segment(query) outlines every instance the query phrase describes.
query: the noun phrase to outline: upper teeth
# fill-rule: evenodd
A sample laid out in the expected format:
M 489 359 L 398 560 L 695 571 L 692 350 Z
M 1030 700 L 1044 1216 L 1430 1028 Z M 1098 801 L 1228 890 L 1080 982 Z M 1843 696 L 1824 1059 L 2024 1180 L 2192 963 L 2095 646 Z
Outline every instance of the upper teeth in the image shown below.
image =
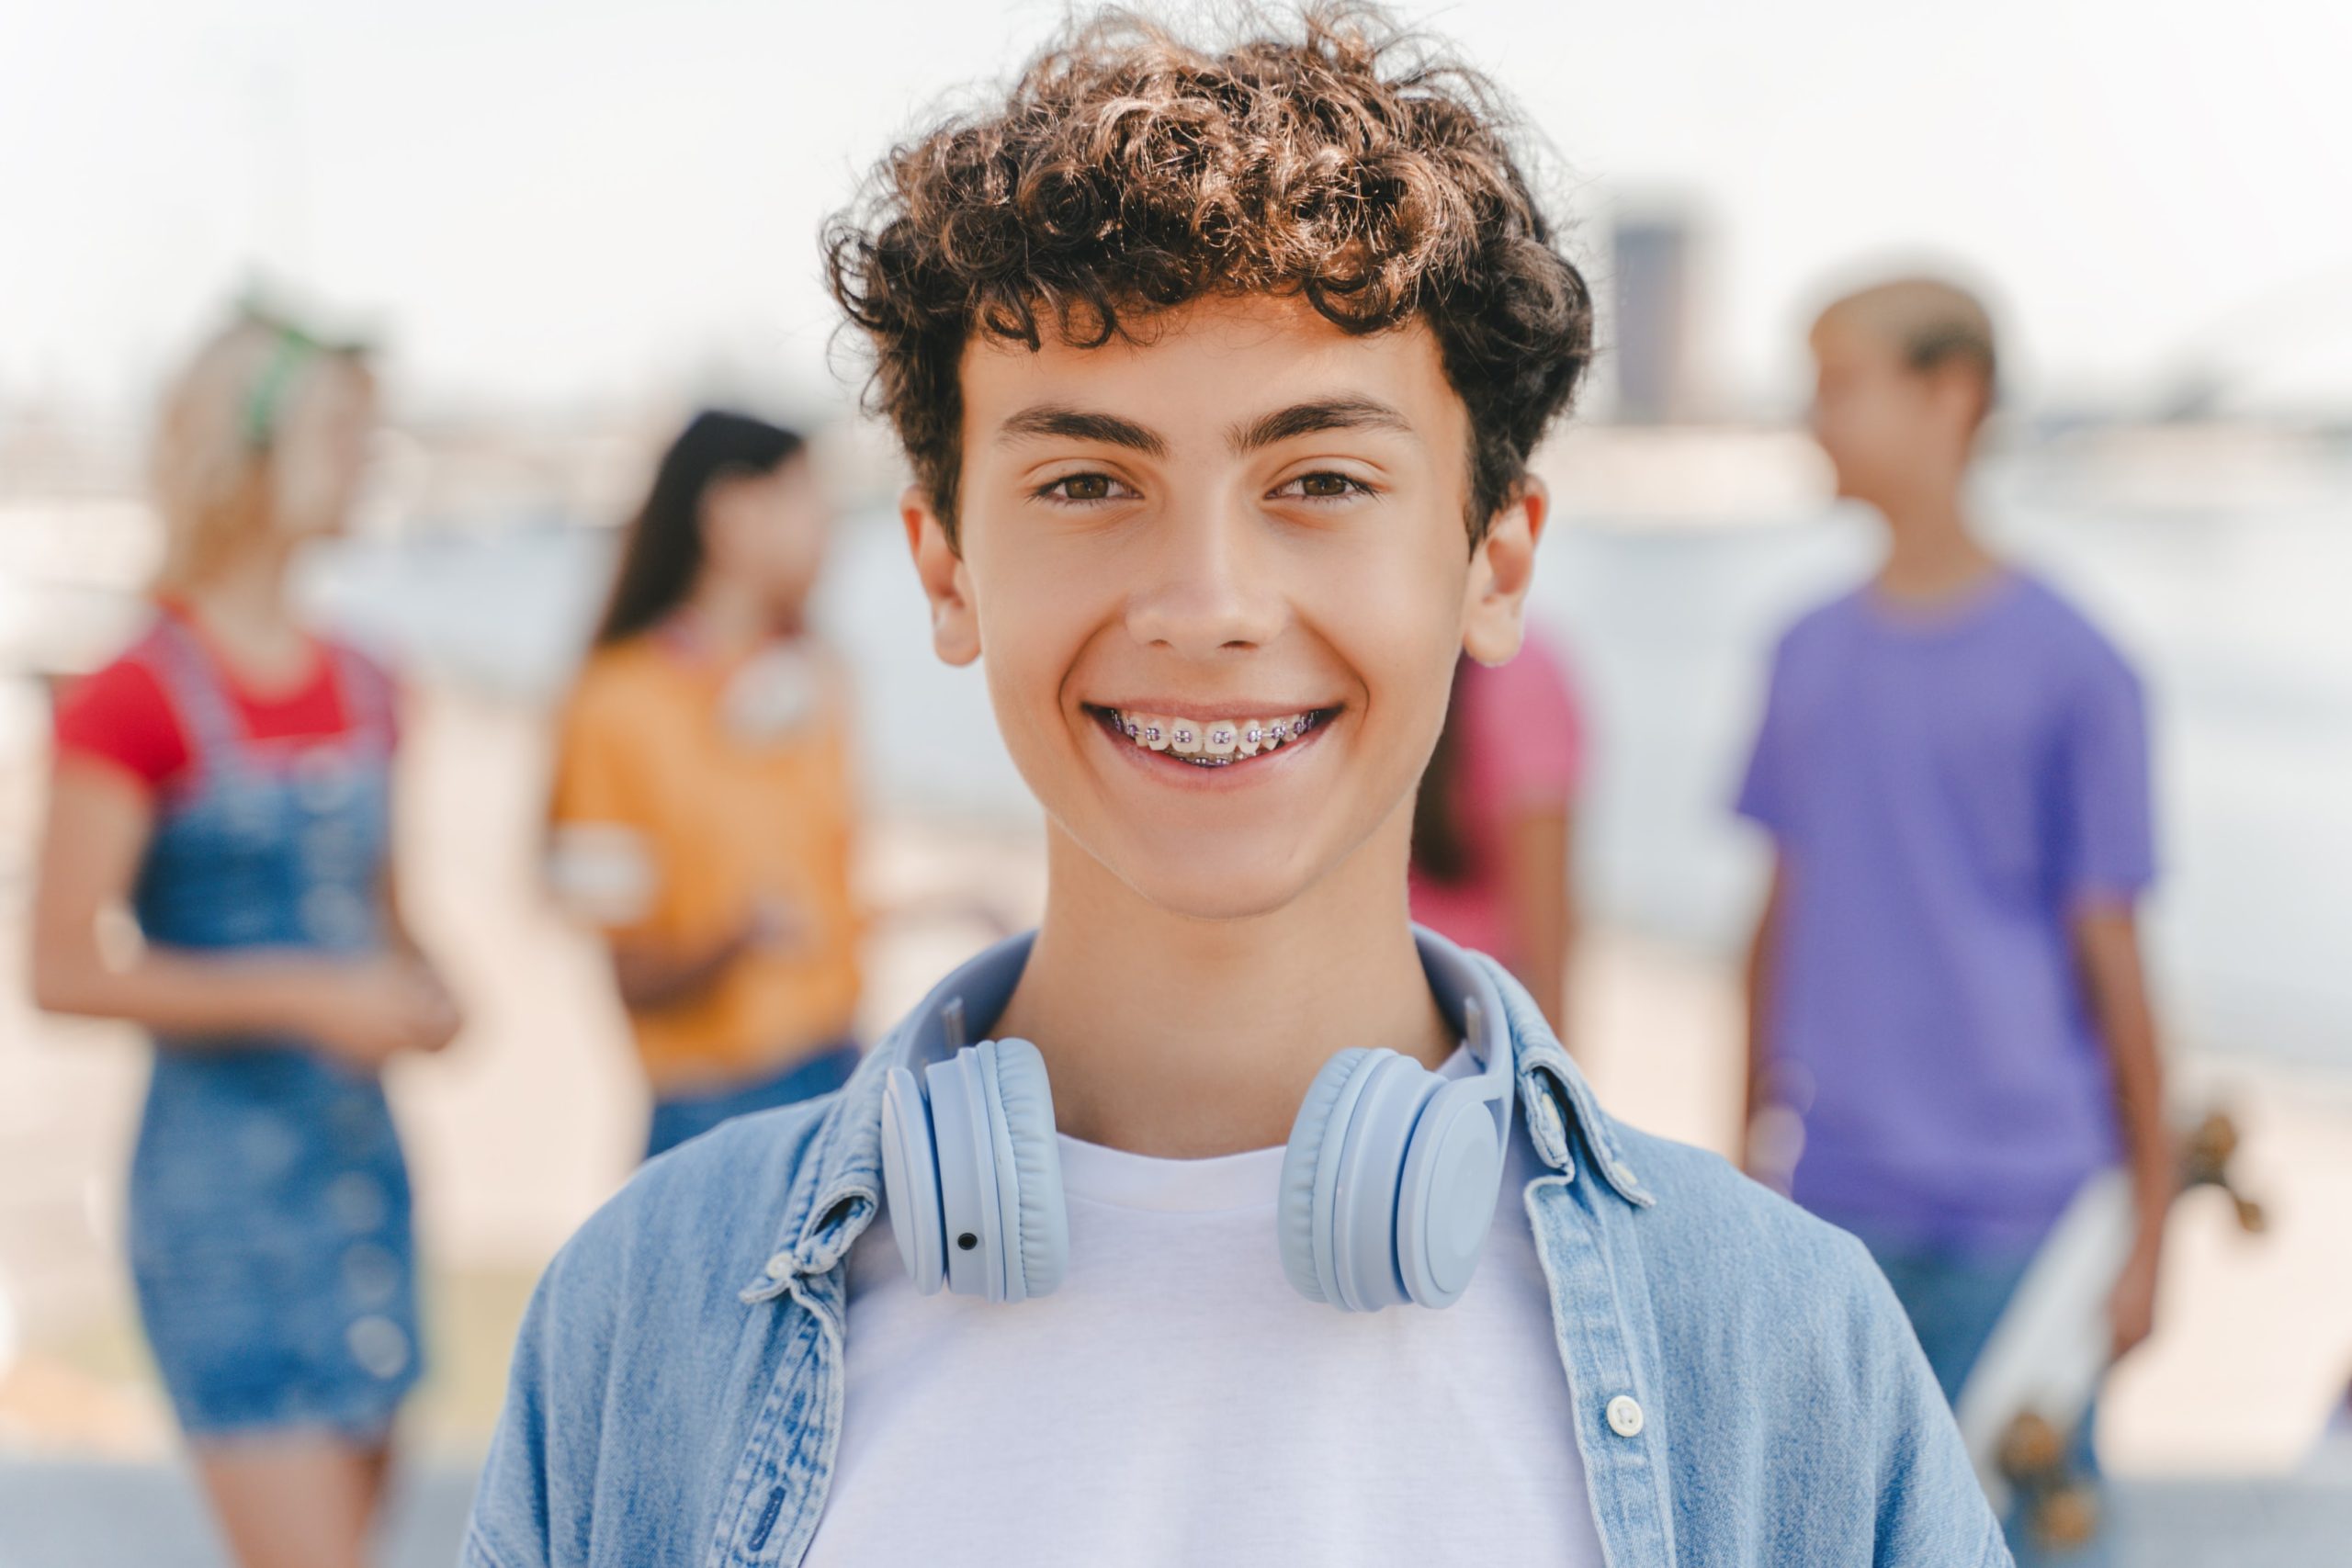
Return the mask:
M 1241 717 L 1207 721 L 1123 710 L 1113 713 L 1114 726 L 1139 746 L 1157 750 L 1165 750 L 1197 761 L 1221 761 L 1272 750 L 1304 734 L 1313 722 L 1312 711 L 1269 718 Z

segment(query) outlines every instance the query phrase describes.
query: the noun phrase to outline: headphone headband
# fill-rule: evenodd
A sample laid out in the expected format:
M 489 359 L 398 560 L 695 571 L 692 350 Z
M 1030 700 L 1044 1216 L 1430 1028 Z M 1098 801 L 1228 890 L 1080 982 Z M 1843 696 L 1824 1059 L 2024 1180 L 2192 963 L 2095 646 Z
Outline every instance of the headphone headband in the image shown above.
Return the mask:
M 1485 961 L 1430 930 L 1415 925 L 1414 937 L 1423 969 L 1442 1014 L 1482 1069 L 1481 1076 L 1493 1098 L 1507 1105 L 1514 1089 L 1515 1069 L 1503 1000 Z
M 998 942 L 951 972 L 928 993 L 904 1022 L 899 1046 L 901 1066 L 916 1071 L 932 1063 L 948 1060 L 971 1041 L 971 1021 L 978 1019 L 982 1034 L 1004 1010 L 1023 970 L 1038 932 L 1032 930 Z

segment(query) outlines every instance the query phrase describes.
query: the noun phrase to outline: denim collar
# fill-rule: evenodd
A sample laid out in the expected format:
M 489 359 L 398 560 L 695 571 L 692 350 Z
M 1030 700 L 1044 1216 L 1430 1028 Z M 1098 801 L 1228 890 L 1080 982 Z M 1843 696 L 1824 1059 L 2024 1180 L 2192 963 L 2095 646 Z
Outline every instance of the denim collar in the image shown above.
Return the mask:
M 785 1216 L 764 1271 L 741 1292 L 746 1302 L 771 1299 L 788 1289 L 795 1280 L 831 1273 L 874 1219 L 881 1205 L 881 1108 L 886 1073 L 899 1057 L 908 1030 L 937 1027 L 944 983 L 874 1048 L 821 1114 L 792 1179 Z M 1568 1128 L 1579 1133 L 1604 1183 L 1626 1201 L 1644 1208 L 1657 1201 L 1623 1158 L 1613 1122 L 1523 987 L 1495 960 L 1476 953 L 1467 955 L 1487 969 L 1503 999 L 1521 1106 L 1532 1146 L 1543 1163 L 1573 1181 L 1577 1173 Z M 1035 932 L 1001 943 L 979 964 L 958 974 L 978 978 L 968 987 L 973 1038 L 979 1038 L 1009 998 Z

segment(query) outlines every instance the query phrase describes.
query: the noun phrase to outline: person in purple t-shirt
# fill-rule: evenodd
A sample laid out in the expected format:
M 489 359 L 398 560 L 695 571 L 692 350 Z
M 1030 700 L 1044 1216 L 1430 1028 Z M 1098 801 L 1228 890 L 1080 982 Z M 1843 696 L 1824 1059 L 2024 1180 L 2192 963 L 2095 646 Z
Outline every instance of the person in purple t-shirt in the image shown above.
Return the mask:
M 1738 810 L 1771 832 L 1777 861 L 1750 963 L 1750 1170 L 1784 1177 L 1798 1201 L 1864 1238 L 1896 1286 L 1948 1395 L 1955 1394 L 2041 1239 L 2089 1174 L 2128 1161 L 2139 1206 L 2137 1242 L 2109 1303 L 2119 1356 L 2149 1335 L 2173 1163 L 2162 1118 L 2161 1072 L 2136 938 L 2134 905 L 2154 876 L 2146 732 L 2142 690 L 2130 666 L 2075 608 L 2041 581 L 1994 558 L 1973 535 L 1962 506 L 1965 468 L 1993 389 L 1994 339 L 1984 307 L 1951 285 L 1913 278 L 1862 290 L 1828 307 L 1811 335 L 1818 370 L 1814 430 L 1836 469 L 1839 493 L 1883 514 L 1891 548 L 1872 581 L 1804 615 L 1781 639 Z

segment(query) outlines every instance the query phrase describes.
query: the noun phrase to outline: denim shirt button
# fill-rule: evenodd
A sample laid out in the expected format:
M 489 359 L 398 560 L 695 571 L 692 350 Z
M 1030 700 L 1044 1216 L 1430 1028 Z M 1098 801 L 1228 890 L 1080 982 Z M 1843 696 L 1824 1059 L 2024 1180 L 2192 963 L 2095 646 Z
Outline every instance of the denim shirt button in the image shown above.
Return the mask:
M 1606 1407 L 1606 1418 L 1611 1429 L 1620 1436 L 1630 1438 L 1639 1435 L 1644 1428 L 1645 1417 L 1642 1408 L 1636 1401 L 1628 1395 L 1621 1394 L 1611 1399 Z
M 769 1258 L 764 1266 L 764 1273 L 769 1279 L 781 1281 L 789 1276 L 792 1269 L 792 1261 L 788 1253 L 779 1252 Z

